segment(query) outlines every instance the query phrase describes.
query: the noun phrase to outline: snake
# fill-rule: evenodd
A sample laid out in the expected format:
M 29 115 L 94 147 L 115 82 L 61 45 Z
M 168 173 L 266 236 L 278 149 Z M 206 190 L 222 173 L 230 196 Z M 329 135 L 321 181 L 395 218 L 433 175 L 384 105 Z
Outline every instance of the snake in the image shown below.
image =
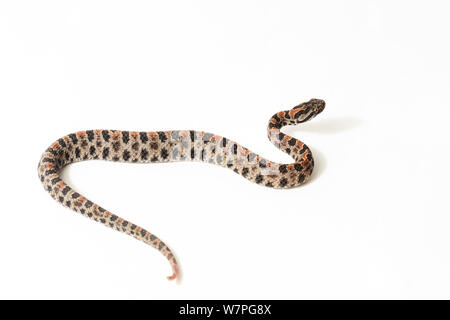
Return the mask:
M 318 99 L 312 99 L 288 110 L 276 113 L 269 120 L 267 131 L 269 140 L 278 148 L 292 157 L 295 162 L 287 164 L 273 162 L 224 137 L 203 131 L 183 130 L 144 132 L 112 130 L 88 130 L 72 133 L 58 139 L 43 152 L 38 165 L 38 176 L 45 189 L 56 201 L 78 213 L 111 228 L 129 235 L 155 248 L 165 256 L 172 268 L 172 275 L 166 278 L 173 280 L 180 276 L 177 260 L 170 248 L 154 234 L 139 226 L 116 215 L 83 196 L 67 184 L 61 177 L 61 171 L 67 165 L 86 160 L 102 160 L 131 163 L 159 163 L 179 161 L 198 161 L 218 165 L 232 170 L 243 177 L 262 186 L 279 189 L 285 189 L 300 186 L 310 179 L 314 166 L 312 153 L 308 146 L 299 140 L 280 131 L 283 126 L 299 124 L 310 120 L 323 111 L 325 107 L 325 101 Z

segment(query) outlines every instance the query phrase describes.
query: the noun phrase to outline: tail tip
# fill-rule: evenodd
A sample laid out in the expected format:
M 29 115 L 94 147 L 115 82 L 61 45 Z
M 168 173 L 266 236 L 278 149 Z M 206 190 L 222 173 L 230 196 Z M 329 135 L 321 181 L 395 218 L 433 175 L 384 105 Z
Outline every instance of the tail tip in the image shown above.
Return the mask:
M 176 279 L 177 278 L 177 274 L 175 273 L 171 274 L 173 275 L 167 277 L 168 280 L 171 281 Z
M 167 277 L 168 280 L 170 281 L 174 280 L 178 278 L 178 268 L 175 266 L 173 266 L 173 273 L 172 275 Z

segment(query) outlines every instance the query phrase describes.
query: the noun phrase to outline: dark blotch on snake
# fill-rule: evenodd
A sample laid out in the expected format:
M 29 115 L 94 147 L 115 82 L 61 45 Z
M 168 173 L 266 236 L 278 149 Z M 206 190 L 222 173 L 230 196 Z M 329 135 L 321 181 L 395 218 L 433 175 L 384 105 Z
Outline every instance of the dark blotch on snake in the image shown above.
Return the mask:
M 103 139 L 107 142 L 109 141 L 110 137 L 110 135 L 108 131 L 107 130 L 103 130 L 102 133 Z

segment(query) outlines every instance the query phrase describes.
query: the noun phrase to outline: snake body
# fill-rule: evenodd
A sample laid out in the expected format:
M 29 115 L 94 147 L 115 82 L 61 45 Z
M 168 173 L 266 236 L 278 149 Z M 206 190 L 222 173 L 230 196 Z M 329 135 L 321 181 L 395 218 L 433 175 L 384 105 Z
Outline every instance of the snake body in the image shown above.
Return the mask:
M 302 142 L 281 132 L 282 126 L 298 124 L 310 120 L 324 109 L 325 101 L 317 99 L 312 99 L 287 111 L 281 111 L 271 117 L 268 127 L 268 138 L 274 145 L 294 158 L 295 162 L 290 164 L 281 164 L 272 162 L 252 152 L 246 148 L 224 137 L 201 131 L 184 130 L 147 132 L 138 132 L 111 130 L 90 130 L 73 133 L 58 139 L 43 153 L 38 166 L 38 175 L 44 187 L 52 197 L 65 206 L 89 218 L 139 239 L 160 251 L 170 262 L 174 274 L 167 278 L 172 281 L 178 274 L 177 261 L 170 249 L 158 237 L 144 229 L 114 214 L 82 196 L 63 181 L 60 175 L 61 170 L 67 165 L 78 161 L 97 159 L 112 161 L 137 163 L 184 161 L 200 161 L 214 164 L 231 169 L 245 178 L 263 186 L 277 188 L 289 188 L 301 185 L 309 179 L 313 170 L 314 162 L 310 149 Z

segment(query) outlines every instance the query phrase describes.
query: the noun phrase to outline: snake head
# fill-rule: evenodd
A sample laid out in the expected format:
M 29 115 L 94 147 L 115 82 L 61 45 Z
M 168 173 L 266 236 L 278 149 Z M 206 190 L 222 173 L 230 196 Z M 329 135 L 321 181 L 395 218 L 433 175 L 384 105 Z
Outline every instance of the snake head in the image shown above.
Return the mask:
M 314 115 L 317 115 L 323 111 L 325 107 L 325 101 L 320 99 L 311 99 L 308 103 L 309 107 L 311 108 Z

